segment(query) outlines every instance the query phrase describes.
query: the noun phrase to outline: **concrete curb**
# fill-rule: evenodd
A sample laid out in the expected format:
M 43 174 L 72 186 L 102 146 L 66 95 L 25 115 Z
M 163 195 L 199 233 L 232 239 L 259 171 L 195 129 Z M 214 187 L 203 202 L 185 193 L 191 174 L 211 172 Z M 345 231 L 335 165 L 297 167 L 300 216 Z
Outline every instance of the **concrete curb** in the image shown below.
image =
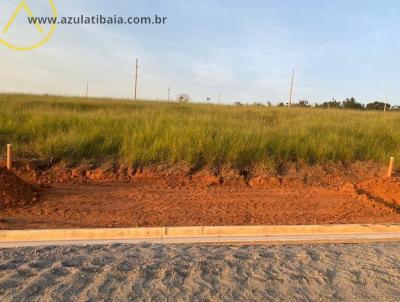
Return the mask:
M 224 226 L 212 227 L 208 226 L 202 227 L 169 227 L 135 228 L 97 229 L 58 229 L 36 230 L 22 230 L 0 231 L 0 247 L 17 245 L 23 243 L 27 245 L 42 243 L 57 243 L 68 242 L 72 244 L 76 242 L 88 242 L 92 243 L 101 242 L 133 242 L 182 243 L 255 242 L 329 242 L 380 241 L 400 241 L 400 224 L 382 224 L 380 225 L 309 225 L 287 226 Z

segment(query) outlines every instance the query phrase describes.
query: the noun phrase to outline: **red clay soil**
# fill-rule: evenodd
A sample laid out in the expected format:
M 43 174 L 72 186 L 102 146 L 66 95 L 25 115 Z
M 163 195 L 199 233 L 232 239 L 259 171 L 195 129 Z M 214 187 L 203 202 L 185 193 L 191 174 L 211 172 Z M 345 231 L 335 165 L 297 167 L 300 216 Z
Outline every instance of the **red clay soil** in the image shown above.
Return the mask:
M 400 178 L 386 180 L 377 176 L 379 169 L 362 181 L 357 181 L 352 169 L 343 170 L 334 168 L 313 168 L 307 167 L 278 175 L 268 175 L 257 171 L 252 174 L 240 173 L 227 169 L 214 174 L 207 170 L 189 173 L 183 168 L 170 169 L 163 172 L 149 169 L 142 171 L 131 171 L 129 175 L 118 172 L 111 173 L 97 168 L 94 172 L 81 167 L 72 169 L 68 171 L 57 166 L 57 171 L 62 171 L 63 179 L 43 171 L 35 176 L 38 182 L 53 184 L 42 190 L 40 202 L 20 208 L 0 209 L 0 229 L 62 228 L 91 227 L 124 227 L 230 225 L 286 225 L 307 224 L 400 223 L 399 197 L 400 193 Z M 49 179 L 61 180 L 53 183 Z M 104 180 L 95 182 L 94 178 Z
M 34 203 L 38 201 L 39 194 L 37 189 L 33 186 L 26 182 L 21 179 L 12 172 L 8 171 L 5 167 L 0 167 L 0 209 L 11 208 L 16 208 L 26 206 Z
M 397 179 L 380 178 L 376 179 L 372 179 L 363 183 L 358 186 L 358 191 L 365 194 L 369 195 L 370 198 L 376 199 L 390 207 L 396 208 L 400 208 L 400 181 Z

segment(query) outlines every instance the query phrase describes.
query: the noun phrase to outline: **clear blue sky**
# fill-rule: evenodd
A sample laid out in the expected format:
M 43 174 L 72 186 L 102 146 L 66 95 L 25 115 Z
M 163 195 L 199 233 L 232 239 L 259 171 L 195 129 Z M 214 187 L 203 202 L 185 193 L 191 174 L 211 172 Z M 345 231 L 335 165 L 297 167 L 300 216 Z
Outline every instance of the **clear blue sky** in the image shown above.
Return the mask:
M 216 102 L 221 92 L 223 102 L 287 101 L 291 69 L 296 68 L 295 100 L 306 99 L 312 102 L 344 98 L 353 96 L 364 102 L 384 99 L 386 95 L 391 103 L 400 104 L 400 1 L 359 0 L 247 1 L 233 0 L 229 1 L 149 0 L 95 0 L 54 0 L 61 16 L 86 14 L 91 15 L 151 16 L 155 14 L 168 17 L 167 25 L 77 25 L 59 26 L 50 42 L 35 51 L 27 52 L 15 52 L 0 45 L 0 90 L 5 91 L 68 94 L 84 94 L 87 79 L 90 81 L 90 95 L 124 97 L 132 96 L 134 60 L 138 56 L 140 60 L 139 97 L 166 99 L 169 85 L 173 97 L 182 92 L 187 92 L 195 100 L 202 101 L 209 96 Z M 0 30 L 4 27 L 18 1 L 0 0 Z M 35 15 L 47 15 L 46 0 L 27 0 Z

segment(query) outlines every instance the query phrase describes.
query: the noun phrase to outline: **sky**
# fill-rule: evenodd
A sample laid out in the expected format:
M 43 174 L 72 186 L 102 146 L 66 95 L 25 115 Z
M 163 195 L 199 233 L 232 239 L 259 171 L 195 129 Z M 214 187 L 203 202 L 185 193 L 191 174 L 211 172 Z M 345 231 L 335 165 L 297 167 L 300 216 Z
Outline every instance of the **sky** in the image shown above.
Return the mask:
M 88 16 L 100 14 L 107 16 L 152 16 L 156 14 L 168 18 L 165 25 L 58 25 L 54 34 L 48 42 L 38 49 L 23 52 L 10 49 L 0 43 L 0 91 L 56 94 L 63 95 L 85 95 L 88 81 L 90 96 L 133 98 L 135 58 L 139 57 L 138 97 L 145 99 L 167 99 L 169 86 L 173 100 L 179 93 L 188 93 L 194 101 L 204 101 L 208 98 L 217 103 L 220 95 L 222 103 L 287 102 L 292 70 L 296 71 L 293 97 L 295 101 L 307 100 L 311 103 L 353 97 L 364 103 L 371 101 L 387 99 L 390 103 L 400 105 L 400 38 L 400 2 L 396 0 L 335 0 L 281 0 L 229 0 L 113 0 L 54 0 L 59 16 Z M 26 12 L 22 10 L 7 33 L 3 33 L 3 29 L 21 0 L 0 0 L 0 39 L 22 43 L 31 42 L 40 37 L 34 26 L 27 24 Z M 47 16 L 51 13 L 48 0 L 25 0 L 35 16 Z M 44 32 L 48 31 L 49 27 L 44 26 Z

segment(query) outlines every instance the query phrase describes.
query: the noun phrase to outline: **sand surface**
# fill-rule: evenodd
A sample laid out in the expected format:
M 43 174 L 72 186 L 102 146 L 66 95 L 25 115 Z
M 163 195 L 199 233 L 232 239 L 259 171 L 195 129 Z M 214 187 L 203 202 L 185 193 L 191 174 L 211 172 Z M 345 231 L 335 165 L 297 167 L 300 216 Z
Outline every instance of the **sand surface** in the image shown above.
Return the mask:
M 128 245 L 47 247 L 35 248 L 6 249 L 0 250 L 0 291 L 1 301 L 201 301 L 398 301 L 400 296 L 400 243 L 384 244 L 275 246 L 252 246 Z

